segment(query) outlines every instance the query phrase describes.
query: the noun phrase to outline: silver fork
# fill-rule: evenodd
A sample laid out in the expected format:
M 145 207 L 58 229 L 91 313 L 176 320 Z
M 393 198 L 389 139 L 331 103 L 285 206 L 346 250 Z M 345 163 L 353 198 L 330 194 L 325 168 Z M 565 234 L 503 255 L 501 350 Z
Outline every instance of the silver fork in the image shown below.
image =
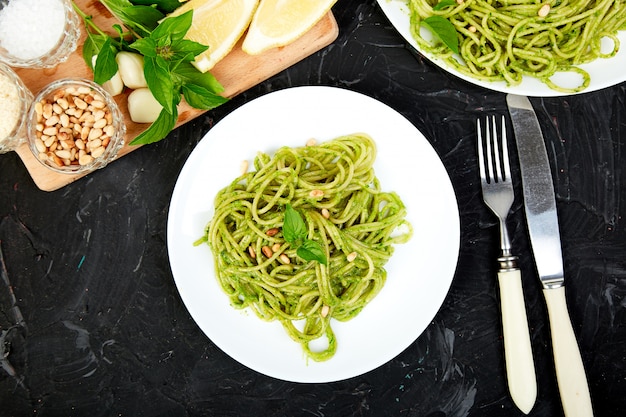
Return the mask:
M 487 116 L 483 127 L 480 120 L 477 120 L 478 154 L 482 193 L 484 202 L 499 219 L 501 255 L 498 259 L 499 266 L 498 277 L 502 315 L 506 369 L 509 391 L 514 402 L 521 411 L 528 415 L 535 402 L 537 393 L 536 379 L 520 273 L 517 263 L 518 258 L 512 254 L 510 240 L 506 224 L 506 220 L 514 199 L 509 160 L 505 118 L 501 117 L 501 126 L 499 135 L 495 116 Z

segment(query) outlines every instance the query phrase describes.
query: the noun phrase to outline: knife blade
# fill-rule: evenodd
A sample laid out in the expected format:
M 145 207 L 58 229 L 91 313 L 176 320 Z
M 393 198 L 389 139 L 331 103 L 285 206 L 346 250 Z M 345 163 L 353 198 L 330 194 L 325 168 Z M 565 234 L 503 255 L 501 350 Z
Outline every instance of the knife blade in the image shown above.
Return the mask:
M 526 219 L 533 254 L 548 312 L 557 380 L 565 417 L 582 416 L 593 416 L 591 400 L 584 367 L 567 308 L 565 295 L 563 263 L 555 195 L 549 162 L 542 132 L 532 105 L 527 97 L 509 94 L 506 99 L 513 125 L 522 179 L 523 195 Z

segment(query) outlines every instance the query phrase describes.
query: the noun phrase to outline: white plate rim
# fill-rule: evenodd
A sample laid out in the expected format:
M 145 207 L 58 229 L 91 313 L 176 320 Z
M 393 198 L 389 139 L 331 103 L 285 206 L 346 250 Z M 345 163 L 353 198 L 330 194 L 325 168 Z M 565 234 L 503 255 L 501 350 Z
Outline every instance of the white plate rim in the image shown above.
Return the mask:
M 450 179 L 439 157 L 424 136 L 402 115 L 381 102 L 360 93 L 336 87 L 307 86 L 289 88 L 264 95 L 241 106 L 212 127 L 194 149 L 181 170 L 172 195 L 168 213 L 167 244 L 170 264 L 177 289 L 187 309 L 200 328 L 215 345 L 238 362 L 262 374 L 290 382 L 317 383 L 343 380 L 369 372 L 397 356 L 419 337 L 437 313 L 449 290 L 456 268 L 460 243 L 460 222 L 457 201 Z M 415 236 L 409 243 L 398 246 L 387 266 L 388 276 L 386 285 L 377 297 L 354 319 L 346 323 L 332 323 L 339 343 L 336 355 L 328 361 L 320 363 L 305 359 L 300 346 L 289 339 L 278 322 L 266 323 L 249 313 L 232 308 L 213 276 L 213 262 L 208 246 L 191 247 L 212 215 L 212 200 L 216 192 L 239 174 L 241 160 L 248 157 L 251 162 L 257 150 L 270 152 L 283 145 L 303 145 L 310 136 L 322 141 L 358 131 L 370 134 L 377 143 L 379 153 L 374 167 L 384 189 L 400 191 L 419 185 L 419 197 L 402 195 L 415 228 Z M 399 171 L 416 173 L 415 177 L 391 184 L 395 174 L 381 170 L 393 166 L 395 171 L 399 160 L 410 166 L 416 156 L 422 168 L 405 167 Z M 408 262 L 424 275 L 410 276 L 408 291 L 393 283 Z M 222 177 L 209 186 L 205 176 L 216 172 Z M 251 132 L 257 135 L 253 151 L 246 138 Z M 242 149 L 241 155 L 224 157 L 228 149 Z M 391 323 L 380 321 L 392 314 L 399 314 Z M 399 143 L 407 146 L 399 152 L 391 147 Z M 398 159 L 383 163 L 386 154 Z M 261 126 L 249 127 L 260 121 L 264 121 L 265 131 Z M 275 137 L 277 129 L 289 137 Z M 199 189 L 206 193 L 198 197 Z M 233 332 L 234 327 L 245 331 Z
M 409 24 L 409 13 L 405 0 L 376 0 L 390 22 L 401 35 L 411 46 L 437 66 L 461 79 L 478 86 L 505 93 L 539 97 L 551 97 L 564 96 L 588 93 L 610 87 L 626 81 L 626 71 L 621 70 L 626 67 L 626 31 L 619 31 L 618 36 L 621 46 L 617 54 L 613 57 L 606 59 L 599 59 L 590 63 L 579 66 L 590 73 L 591 79 L 589 86 L 583 91 L 571 93 L 553 90 L 537 79 L 525 76 L 519 85 L 510 86 L 503 82 L 493 82 L 476 79 L 460 72 L 429 52 L 421 49 L 410 33 Z

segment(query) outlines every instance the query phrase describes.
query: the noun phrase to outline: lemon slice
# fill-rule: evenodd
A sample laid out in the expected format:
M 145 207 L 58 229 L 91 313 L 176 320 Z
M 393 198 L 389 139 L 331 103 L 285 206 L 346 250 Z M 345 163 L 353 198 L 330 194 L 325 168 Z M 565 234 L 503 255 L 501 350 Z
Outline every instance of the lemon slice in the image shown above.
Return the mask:
M 286 45 L 298 39 L 316 24 L 331 8 L 337 0 L 262 0 L 253 18 L 242 46 L 243 51 L 252 55 L 259 54 L 269 49 Z
M 260 0 L 189 0 L 168 16 L 176 16 L 193 9 L 193 19 L 191 27 L 184 38 L 209 46 L 208 50 L 197 56 L 193 64 L 200 72 L 206 72 L 213 68 L 215 64 L 227 55 L 241 37 L 250 23 Z

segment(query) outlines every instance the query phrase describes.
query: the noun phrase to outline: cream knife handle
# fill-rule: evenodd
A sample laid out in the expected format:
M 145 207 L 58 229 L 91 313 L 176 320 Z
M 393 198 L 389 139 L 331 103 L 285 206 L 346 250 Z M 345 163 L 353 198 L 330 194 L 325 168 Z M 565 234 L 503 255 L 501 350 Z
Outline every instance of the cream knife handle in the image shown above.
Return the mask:
M 518 408 L 526 414 L 530 412 L 536 402 L 537 387 L 534 363 L 530 340 L 528 324 L 521 281 L 521 277 L 519 269 L 499 271 L 498 275 L 501 303 L 504 343 L 505 359 L 507 371 L 507 380 L 511 397 Z
M 592 417 L 593 413 L 588 385 L 583 363 L 567 309 L 564 286 L 556 288 L 543 290 L 547 306 L 550 324 L 555 365 L 558 385 L 565 417 Z

